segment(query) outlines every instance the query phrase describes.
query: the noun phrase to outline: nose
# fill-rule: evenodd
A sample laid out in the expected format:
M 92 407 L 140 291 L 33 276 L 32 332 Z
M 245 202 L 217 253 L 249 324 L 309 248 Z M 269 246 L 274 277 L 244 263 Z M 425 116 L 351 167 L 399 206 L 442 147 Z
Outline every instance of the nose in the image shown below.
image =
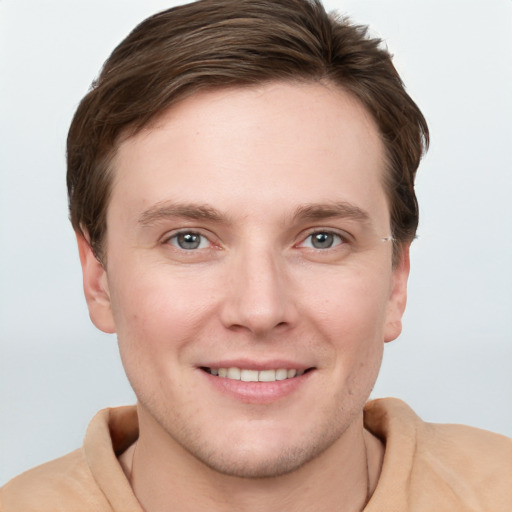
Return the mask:
M 232 330 L 244 330 L 258 337 L 266 336 L 275 329 L 285 329 L 294 325 L 298 317 L 294 294 L 294 287 L 286 272 L 286 264 L 269 250 L 245 250 L 231 261 L 227 270 L 228 276 L 225 283 L 224 298 L 222 305 L 221 320 L 226 327 Z

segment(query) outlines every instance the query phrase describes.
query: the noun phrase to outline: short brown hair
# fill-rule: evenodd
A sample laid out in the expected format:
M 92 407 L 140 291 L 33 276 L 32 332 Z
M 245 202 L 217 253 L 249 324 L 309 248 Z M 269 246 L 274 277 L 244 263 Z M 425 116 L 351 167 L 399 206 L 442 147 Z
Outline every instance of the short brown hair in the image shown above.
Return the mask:
M 150 17 L 137 26 L 117 47 L 106 62 L 99 76 L 79 105 L 69 130 L 67 146 L 67 180 L 71 222 L 76 231 L 86 233 L 98 259 L 103 260 L 107 210 L 112 183 L 112 160 L 121 137 L 134 134 L 178 101 L 199 91 L 230 87 L 244 87 L 272 81 L 328 81 L 353 94 L 368 110 L 376 122 L 386 149 L 388 166 L 385 182 L 390 208 L 392 233 L 397 244 L 409 243 L 415 236 L 418 223 L 418 207 L 414 187 L 414 178 L 422 155 L 428 144 L 428 128 L 422 113 L 407 93 L 387 51 L 380 40 L 369 37 L 367 27 L 354 25 L 346 18 L 327 14 L 319 0 L 203 0 L 167 10 Z

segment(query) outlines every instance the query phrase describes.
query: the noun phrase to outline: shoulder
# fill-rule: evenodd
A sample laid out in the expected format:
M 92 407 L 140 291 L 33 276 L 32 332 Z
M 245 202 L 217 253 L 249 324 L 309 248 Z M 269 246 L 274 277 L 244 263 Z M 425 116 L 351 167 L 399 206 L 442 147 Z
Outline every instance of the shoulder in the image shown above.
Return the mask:
M 0 512 L 56 512 L 73 510 L 77 512 L 94 510 L 100 512 L 112 510 L 96 483 L 90 471 L 82 449 L 80 449 L 62 457 L 34 468 L 16 477 L 0 489 Z
M 466 496 L 473 495 L 475 500 L 481 500 L 487 498 L 498 501 L 502 499 L 504 505 L 506 500 L 507 510 L 512 510 L 512 440 L 504 436 L 476 428 L 462 425 L 424 423 L 418 433 L 416 466 L 430 476 L 431 480 L 441 480 L 465 493 Z
M 405 403 L 395 399 L 383 399 L 370 402 L 365 410 L 365 423 L 368 429 L 384 441 L 386 447 L 382 476 L 388 483 L 401 481 L 405 501 L 414 502 L 418 510 L 435 510 L 512 511 L 512 440 L 504 436 L 472 427 L 462 425 L 429 423 L 421 420 Z
M 90 422 L 82 448 L 62 457 L 34 468 L 20 475 L 9 482 L 0 490 L 0 512 L 87 512 L 140 511 L 139 507 L 117 458 L 136 438 L 138 434 L 137 412 L 134 406 L 103 409 Z
M 512 471 L 512 440 L 502 435 L 477 428 L 463 425 L 451 424 L 444 424 L 424 423 L 419 431 L 418 442 L 419 448 L 425 449 L 426 453 L 446 459 L 447 463 L 474 462 L 470 466 L 474 468 L 476 461 L 479 471 L 487 469 L 492 470 L 498 467 L 503 470 Z M 466 466 L 466 470 L 471 468 Z M 508 474 L 512 477 L 512 473 Z
M 392 398 L 372 400 L 365 407 L 365 425 L 380 437 L 391 441 L 398 437 L 402 442 L 408 439 L 415 444 L 415 455 L 434 456 L 458 463 L 465 460 L 478 460 L 482 469 L 485 463 L 489 464 L 491 468 L 496 464 L 503 468 L 503 462 L 508 469 L 512 470 L 512 439 L 505 436 L 470 426 L 454 424 L 440 424 L 425 422 L 403 401 Z

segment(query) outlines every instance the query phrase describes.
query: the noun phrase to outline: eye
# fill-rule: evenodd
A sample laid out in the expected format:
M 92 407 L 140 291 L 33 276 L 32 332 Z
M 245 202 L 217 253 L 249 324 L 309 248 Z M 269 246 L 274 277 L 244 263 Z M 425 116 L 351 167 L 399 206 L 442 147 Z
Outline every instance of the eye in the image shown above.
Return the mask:
M 204 236 L 199 233 L 191 231 L 183 231 L 175 234 L 168 238 L 167 242 L 174 246 L 187 251 L 206 248 L 209 246 L 209 240 Z
M 305 239 L 298 247 L 303 247 L 317 249 L 328 249 L 345 243 L 345 239 L 340 235 L 336 233 L 328 231 L 319 231 L 309 234 Z

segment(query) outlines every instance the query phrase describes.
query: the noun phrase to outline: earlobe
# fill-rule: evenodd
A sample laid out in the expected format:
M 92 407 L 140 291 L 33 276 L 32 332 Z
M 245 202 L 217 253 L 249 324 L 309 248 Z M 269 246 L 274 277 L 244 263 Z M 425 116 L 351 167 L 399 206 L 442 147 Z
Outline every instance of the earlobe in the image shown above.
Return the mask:
M 102 331 L 108 333 L 115 333 L 115 325 L 113 317 L 107 279 L 107 274 L 104 266 L 96 257 L 88 241 L 84 235 L 80 233 L 76 233 L 78 247 L 83 276 L 83 284 L 84 292 L 89 311 L 90 318 L 95 326 Z
M 410 259 L 409 254 L 410 244 L 400 247 L 400 253 L 399 260 L 396 266 L 393 270 L 392 282 L 390 292 L 384 337 L 384 342 L 389 342 L 394 340 L 400 335 L 402 328 L 402 317 L 405 310 L 407 299 L 407 284 L 410 268 Z

